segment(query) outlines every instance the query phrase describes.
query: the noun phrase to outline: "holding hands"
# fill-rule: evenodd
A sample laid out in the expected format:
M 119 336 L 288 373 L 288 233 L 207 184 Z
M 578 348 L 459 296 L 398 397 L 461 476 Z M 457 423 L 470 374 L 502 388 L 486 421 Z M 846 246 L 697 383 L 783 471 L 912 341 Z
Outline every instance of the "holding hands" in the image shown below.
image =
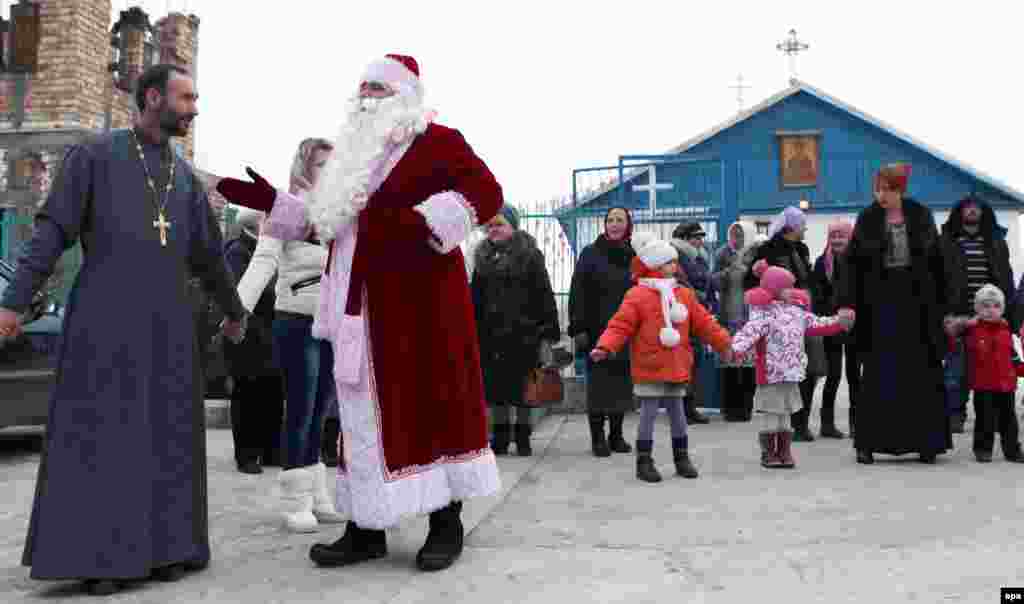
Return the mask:
M 840 323 L 847 332 L 855 325 L 855 313 L 853 309 L 845 308 L 839 310 L 837 315 Z

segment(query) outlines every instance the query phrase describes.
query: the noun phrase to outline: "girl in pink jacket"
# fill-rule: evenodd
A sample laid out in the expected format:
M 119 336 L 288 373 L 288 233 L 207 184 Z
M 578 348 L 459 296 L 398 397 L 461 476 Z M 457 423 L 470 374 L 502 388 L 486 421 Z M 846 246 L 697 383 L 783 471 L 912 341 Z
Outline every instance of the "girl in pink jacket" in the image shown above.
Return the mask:
M 749 290 L 744 296 L 750 307 L 750 320 L 733 338 L 733 352 L 737 355 L 747 355 L 752 348 L 756 351 L 755 366 L 758 385 L 754 401 L 755 409 L 763 414 L 764 427 L 759 434 L 762 467 L 771 468 L 792 468 L 796 465 L 791 453 L 792 433 L 790 426 L 790 414 L 802 406 L 798 385 L 806 375 L 807 358 L 804 348 L 805 335 L 835 335 L 852 326 L 852 315 L 847 310 L 840 316 L 824 318 L 816 316 L 808 310 L 809 297 L 806 291 L 793 289 L 795 278 L 792 273 L 779 267 L 770 266 L 762 259 L 752 269 L 760 279 L 760 287 Z

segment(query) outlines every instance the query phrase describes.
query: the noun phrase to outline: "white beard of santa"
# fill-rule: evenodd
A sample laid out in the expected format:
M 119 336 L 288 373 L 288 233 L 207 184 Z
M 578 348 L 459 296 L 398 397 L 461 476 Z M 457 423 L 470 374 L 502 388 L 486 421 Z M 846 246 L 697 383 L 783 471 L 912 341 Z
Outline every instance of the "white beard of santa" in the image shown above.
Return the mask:
M 427 129 L 428 113 L 419 100 L 411 95 L 397 94 L 386 98 L 353 98 L 348 101 L 347 119 L 337 139 L 333 150 L 310 197 L 309 216 L 320 240 L 325 243 L 334 239 L 337 232 L 345 223 L 353 220 L 365 206 L 372 193 L 369 189 L 372 172 L 388 154 Z

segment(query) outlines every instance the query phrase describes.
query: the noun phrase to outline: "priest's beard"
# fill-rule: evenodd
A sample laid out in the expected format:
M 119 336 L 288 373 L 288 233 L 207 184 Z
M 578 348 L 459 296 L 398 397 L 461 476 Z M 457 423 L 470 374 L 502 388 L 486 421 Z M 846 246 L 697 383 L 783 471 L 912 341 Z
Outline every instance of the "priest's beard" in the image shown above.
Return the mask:
M 321 241 L 333 240 L 339 228 L 356 217 L 366 205 L 370 194 L 369 181 L 373 170 L 395 146 L 402 144 L 426 129 L 426 113 L 420 101 L 400 95 L 385 98 L 354 98 L 350 100 L 346 121 L 336 141 L 334 150 L 324 168 L 310 199 L 310 218 Z

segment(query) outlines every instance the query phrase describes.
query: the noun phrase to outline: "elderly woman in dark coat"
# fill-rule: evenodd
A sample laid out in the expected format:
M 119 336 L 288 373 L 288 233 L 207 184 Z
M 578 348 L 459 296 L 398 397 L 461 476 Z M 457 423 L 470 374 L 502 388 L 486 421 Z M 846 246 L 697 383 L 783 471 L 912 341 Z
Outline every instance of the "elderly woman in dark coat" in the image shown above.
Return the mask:
M 252 474 L 262 473 L 262 465 L 280 465 L 280 440 L 284 409 L 284 383 L 272 338 L 272 328 L 276 295 L 273 286 L 264 290 L 251 315 L 245 340 L 237 344 L 226 338 L 223 339 L 225 361 L 234 384 L 231 395 L 230 412 L 236 464 L 240 472 Z M 254 253 L 263 216 L 260 212 L 243 209 L 238 217 L 239 235 L 225 246 L 225 261 L 237 283 L 248 267 Z
M 540 364 L 540 348 L 557 341 L 561 336 L 556 305 L 544 257 L 532 236 L 519 229 L 519 214 L 513 207 L 506 205 L 487 225 L 487 238 L 476 247 L 471 287 L 480 342 L 481 364 L 486 398 L 492 410 L 492 449 L 496 455 L 506 455 L 512 435 L 512 407 L 516 407 L 515 430 L 516 451 L 521 456 L 531 456 L 531 409 L 523 405 L 525 380 L 529 372 Z
M 569 322 L 568 334 L 574 338 L 577 353 L 585 353 L 588 380 L 587 387 L 587 402 L 592 440 L 592 453 L 598 457 L 608 457 L 612 452 L 629 453 L 633 448 L 624 440 L 622 429 L 625 413 L 635 408 L 635 402 L 627 352 L 600 363 L 592 363 L 589 354 L 611 317 L 615 314 L 632 283 L 630 268 L 635 254 L 630 243 L 633 232 L 632 218 L 627 209 L 618 207 L 609 210 L 604 219 L 604 231 L 593 244 L 586 246 L 580 253 L 573 275 L 569 298 Z M 606 436 L 604 424 L 607 419 L 610 430 Z
M 955 299 L 939 241 L 939 233 L 930 209 L 905 197 L 910 167 L 902 163 L 884 167 L 875 178 L 876 201 L 858 216 L 845 258 L 847 264 L 838 285 L 837 305 L 842 313 L 851 308 L 856 312 L 855 344 L 864 367 L 855 421 L 854 443 L 859 463 L 874 463 L 873 453 L 898 454 L 918 453 L 923 463 L 935 463 L 936 456 L 952 448 L 952 437 L 944 400 L 942 360 L 947 346 L 942 324 Z

